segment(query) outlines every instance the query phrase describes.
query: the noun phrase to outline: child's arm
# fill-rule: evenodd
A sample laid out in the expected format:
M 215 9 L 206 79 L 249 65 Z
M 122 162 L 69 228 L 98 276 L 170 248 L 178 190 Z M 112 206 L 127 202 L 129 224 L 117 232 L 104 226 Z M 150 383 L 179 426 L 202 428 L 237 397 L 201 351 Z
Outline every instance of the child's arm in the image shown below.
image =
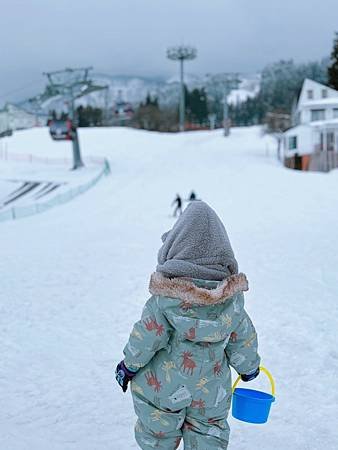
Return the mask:
M 234 329 L 225 350 L 229 363 L 239 374 L 244 375 L 255 373 L 259 366 L 260 362 L 260 358 L 257 352 L 258 344 L 256 331 L 252 322 L 246 311 L 243 308 L 241 312 L 241 317 L 238 325 L 236 329 Z
M 170 335 L 171 327 L 164 315 L 158 303 L 159 296 L 152 296 L 147 302 L 143 310 L 141 320 L 135 324 L 131 333 L 127 344 L 124 349 L 124 353 L 125 357 L 124 361 L 125 365 L 128 369 L 136 371 L 143 367 L 152 359 L 156 352 L 162 349 L 167 345 Z

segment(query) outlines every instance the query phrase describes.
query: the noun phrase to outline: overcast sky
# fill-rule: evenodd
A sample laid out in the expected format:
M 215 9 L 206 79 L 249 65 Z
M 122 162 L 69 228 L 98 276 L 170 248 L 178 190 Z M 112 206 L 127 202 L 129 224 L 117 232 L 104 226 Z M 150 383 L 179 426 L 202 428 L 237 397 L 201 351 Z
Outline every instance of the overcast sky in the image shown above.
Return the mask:
M 192 44 L 198 48 L 198 58 L 186 67 L 189 72 L 198 74 L 227 71 L 250 72 L 259 70 L 267 63 L 283 58 L 293 58 L 298 61 L 304 61 L 322 58 L 330 53 L 335 29 L 338 29 L 338 0 L 134 0 L 0 0 L 0 105 L 4 101 L 28 96 L 41 88 L 42 72 L 71 66 L 93 65 L 96 71 L 114 74 L 126 74 L 148 76 L 172 76 L 178 69 L 173 62 L 166 60 L 165 53 L 167 46 L 181 43 Z

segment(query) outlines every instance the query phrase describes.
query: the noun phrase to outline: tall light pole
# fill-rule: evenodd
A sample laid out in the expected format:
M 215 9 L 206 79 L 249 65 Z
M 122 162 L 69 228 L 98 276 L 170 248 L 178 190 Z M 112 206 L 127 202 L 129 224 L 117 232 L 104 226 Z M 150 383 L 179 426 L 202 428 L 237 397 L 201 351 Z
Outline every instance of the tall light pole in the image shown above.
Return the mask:
M 171 47 L 167 49 L 167 57 L 172 60 L 179 61 L 180 65 L 180 97 L 179 120 L 179 127 L 180 131 L 184 131 L 185 125 L 185 101 L 184 78 L 184 60 L 191 60 L 195 59 L 197 55 L 197 51 L 194 47 L 182 46 L 177 46 L 175 47 Z

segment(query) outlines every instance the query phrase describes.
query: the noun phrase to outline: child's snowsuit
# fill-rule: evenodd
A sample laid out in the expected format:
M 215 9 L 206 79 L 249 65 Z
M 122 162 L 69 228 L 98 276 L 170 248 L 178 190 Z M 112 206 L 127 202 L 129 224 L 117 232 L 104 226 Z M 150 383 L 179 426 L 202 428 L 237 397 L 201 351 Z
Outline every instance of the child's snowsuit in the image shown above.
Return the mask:
M 183 436 L 185 450 L 219 450 L 228 448 L 229 428 L 227 418 L 232 396 L 230 365 L 240 374 L 247 374 L 259 366 L 260 359 L 257 353 L 257 337 L 253 324 L 244 309 L 244 300 L 243 291 L 248 289 L 245 274 L 231 275 L 222 282 L 168 278 L 159 273 L 154 273 L 151 278 L 150 291 L 153 295 L 146 304 L 140 321 L 135 324 L 128 343 L 124 350 L 126 367 L 138 371 L 131 384 L 132 395 L 138 420 L 135 429 L 136 439 L 142 450 L 175 450 Z

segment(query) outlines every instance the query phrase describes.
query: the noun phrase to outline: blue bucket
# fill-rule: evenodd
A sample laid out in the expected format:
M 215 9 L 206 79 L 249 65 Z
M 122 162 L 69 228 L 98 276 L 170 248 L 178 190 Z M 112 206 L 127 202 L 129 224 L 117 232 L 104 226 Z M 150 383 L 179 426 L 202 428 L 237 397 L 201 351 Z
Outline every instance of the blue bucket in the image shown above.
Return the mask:
M 239 420 L 250 423 L 259 424 L 266 423 L 269 416 L 271 405 L 275 400 L 275 384 L 271 374 L 264 367 L 260 367 L 260 370 L 266 374 L 271 382 L 272 394 L 270 394 L 260 391 L 242 388 L 236 388 L 237 385 L 241 378 L 239 376 L 233 387 L 232 412 L 233 417 Z

